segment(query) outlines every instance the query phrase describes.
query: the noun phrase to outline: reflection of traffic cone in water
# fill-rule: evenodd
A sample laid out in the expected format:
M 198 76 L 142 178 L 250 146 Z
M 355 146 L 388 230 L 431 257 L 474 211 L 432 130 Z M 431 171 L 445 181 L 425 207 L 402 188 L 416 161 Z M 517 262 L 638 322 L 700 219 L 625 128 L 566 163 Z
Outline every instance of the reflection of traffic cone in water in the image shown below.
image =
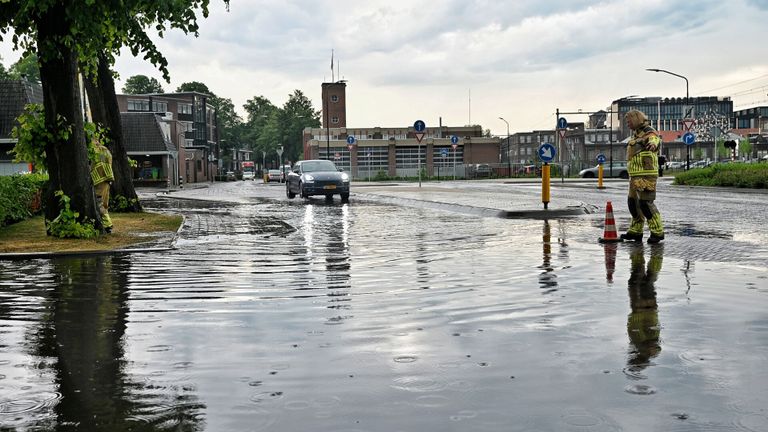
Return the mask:
M 617 249 L 618 245 L 614 244 L 606 244 L 604 247 L 605 258 L 606 280 L 609 283 L 613 283 L 613 276 L 615 269 Z
M 614 218 L 613 213 L 612 204 L 609 200 L 606 205 L 606 211 L 604 231 L 604 235 L 599 240 L 600 243 L 606 243 L 621 242 L 622 240 L 618 237 Z

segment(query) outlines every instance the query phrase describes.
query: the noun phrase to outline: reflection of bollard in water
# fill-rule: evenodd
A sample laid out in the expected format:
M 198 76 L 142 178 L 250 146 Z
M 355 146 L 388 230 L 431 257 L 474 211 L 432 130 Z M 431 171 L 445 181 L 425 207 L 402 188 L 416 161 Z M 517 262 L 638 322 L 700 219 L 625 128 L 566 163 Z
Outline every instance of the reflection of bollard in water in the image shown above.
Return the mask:
M 183 188 L 183 177 L 181 176 L 179 176 L 179 188 Z

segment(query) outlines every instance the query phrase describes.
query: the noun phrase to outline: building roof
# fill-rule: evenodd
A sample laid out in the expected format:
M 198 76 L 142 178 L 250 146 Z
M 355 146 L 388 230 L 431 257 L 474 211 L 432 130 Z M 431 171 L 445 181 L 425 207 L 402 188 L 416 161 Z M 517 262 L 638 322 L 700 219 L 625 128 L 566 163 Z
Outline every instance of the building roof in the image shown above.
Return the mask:
M 130 112 L 126 113 L 121 113 L 121 120 L 126 150 L 127 154 L 150 153 L 165 153 L 176 151 L 175 146 L 165 134 L 160 124 L 160 116 L 154 113 L 138 112 Z
M 32 103 L 43 104 L 42 86 L 38 83 L 31 83 L 21 80 L 10 80 L 8 81 L 0 81 L 0 138 L 9 138 L 13 127 L 16 126 L 16 118 L 23 112 L 25 104 Z

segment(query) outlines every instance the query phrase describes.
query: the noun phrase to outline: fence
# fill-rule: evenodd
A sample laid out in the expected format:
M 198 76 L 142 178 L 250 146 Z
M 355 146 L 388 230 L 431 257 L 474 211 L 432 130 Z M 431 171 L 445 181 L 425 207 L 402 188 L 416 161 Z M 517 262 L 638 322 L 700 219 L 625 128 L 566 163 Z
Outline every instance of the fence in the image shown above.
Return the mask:
M 533 178 L 541 176 L 542 163 L 535 164 L 531 163 L 495 163 L 491 164 L 457 164 L 453 166 L 445 166 L 437 165 L 432 168 L 431 176 L 428 176 L 426 167 L 422 165 L 422 178 L 445 180 L 458 179 L 482 179 L 505 178 Z M 384 180 L 394 178 L 418 178 L 419 174 L 418 168 L 397 168 L 395 176 L 389 176 L 387 166 L 371 167 L 364 165 L 358 165 L 354 176 L 354 180 Z M 550 175 L 554 177 L 576 177 L 581 169 L 594 167 L 598 164 L 593 161 L 572 161 L 564 165 L 561 173 L 561 165 L 557 163 L 550 163 Z

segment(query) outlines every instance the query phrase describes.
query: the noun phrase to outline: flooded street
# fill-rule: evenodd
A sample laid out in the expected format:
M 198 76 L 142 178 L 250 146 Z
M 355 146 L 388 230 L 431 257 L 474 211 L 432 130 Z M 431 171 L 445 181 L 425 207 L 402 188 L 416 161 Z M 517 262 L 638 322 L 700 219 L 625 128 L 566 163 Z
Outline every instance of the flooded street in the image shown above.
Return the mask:
M 390 196 L 374 187 L 354 189 L 350 204 L 285 198 L 282 187 L 238 182 L 143 201 L 148 209 L 182 213 L 186 219 L 174 251 L 0 262 L 0 429 L 76 431 L 651 431 L 768 431 L 768 307 L 768 238 L 764 230 L 768 194 L 713 197 L 670 188 L 658 202 L 668 228 L 667 240 L 659 245 L 633 244 L 599 245 L 604 216 L 601 212 L 556 220 L 487 218 L 479 208 L 500 207 L 493 200 L 536 202 L 540 185 L 520 185 L 510 197 L 453 186 L 451 206 L 399 205 L 391 201 L 419 199 L 421 191 Z M 601 207 L 610 198 L 625 229 L 627 221 L 623 185 L 603 191 L 577 187 L 552 191 L 555 198 Z M 444 193 L 438 187 L 429 193 L 432 199 Z

